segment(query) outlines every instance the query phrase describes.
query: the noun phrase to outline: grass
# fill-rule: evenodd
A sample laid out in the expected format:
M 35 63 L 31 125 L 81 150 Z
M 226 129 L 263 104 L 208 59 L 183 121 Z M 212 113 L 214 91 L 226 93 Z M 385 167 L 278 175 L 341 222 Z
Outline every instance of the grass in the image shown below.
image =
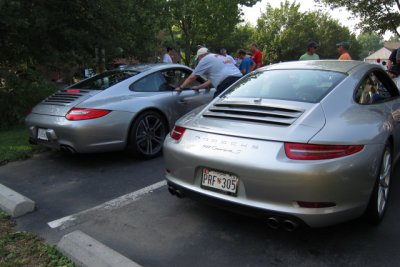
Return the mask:
M 35 153 L 37 153 L 46 150 L 46 148 L 40 146 L 34 145 L 29 144 L 28 140 L 29 136 L 28 131 L 24 126 L 18 126 L 12 129 L 0 131 L 0 165 L 6 164 L 11 161 L 14 161 L 24 159 L 31 157 Z
M 0 267 L 7 267 L 30 266 L 64 266 L 68 267 L 74 265 L 70 260 L 58 252 L 54 246 L 50 246 L 44 243 L 42 239 L 32 233 L 15 231 L 15 223 L 7 214 L 0 210 Z M 28 144 L 28 130 L 21 125 L 10 130 L 4 131 L 0 131 L 0 166 L 8 162 L 28 158 L 34 154 L 46 150 L 45 148 Z
M 37 236 L 33 234 L 25 232 L 15 231 L 15 224 L 8 215 L 1 211 L 0 212 L 0 266 L 5 267 L 32 266 L 60 266 L 73 267 L 74 265 L 70 260 L 57 251 L 55 247 L 44 244 L 42 240 Z

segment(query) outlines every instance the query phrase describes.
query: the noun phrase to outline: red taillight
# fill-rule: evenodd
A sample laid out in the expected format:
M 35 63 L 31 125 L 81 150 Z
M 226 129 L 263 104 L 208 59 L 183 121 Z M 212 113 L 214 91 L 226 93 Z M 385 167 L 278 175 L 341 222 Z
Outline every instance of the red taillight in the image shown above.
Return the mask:
M 346 156 L 357 153 L 363 149 L 363 145 L 322 145 L 314 144 L 292 143 L 285 143 L 285 152 L 287 157 L 291 159 L 298 160 L 315 160 L 332 159 Z
M 171 138 L 177 141 L 179 141 L 182 137 L 186 129 L 182 127 L 178 126 L 175 126 L 171 132 L 170 134 Z
M 80 93 L 80 89 L 66 89 L 65 92 L 70 93 Z
M 110 110 L 93 109 L 87 108 L 73 108 L 69 110 L 66 116 L 67 119 L 70 120 L 85 120 L 98 118 L 106 115 L 112 111 Z

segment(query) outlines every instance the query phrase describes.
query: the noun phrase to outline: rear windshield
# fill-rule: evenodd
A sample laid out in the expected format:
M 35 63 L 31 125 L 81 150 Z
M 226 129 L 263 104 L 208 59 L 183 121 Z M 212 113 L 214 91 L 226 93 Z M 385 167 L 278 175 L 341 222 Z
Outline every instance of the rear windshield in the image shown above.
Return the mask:
M 269 70 L 262 72 L 258 72 L 252 73 L 242 79 L 237 83 L 222 96 L 227 97 L 261 98 L 271 99 L 276 99 L 314 103 L 319 102 L 325 95 L 342 81 L 346 76 L 345 74 L 331 71 L 313 70 Z
M 83 81 L 77 83 L 69 87 L 70 88 L 83 89 L 104 90 L 118 83 L 139 73 L 139 72 L 131 70 L 114 70 L 112 71 L 108 71 L 92 77 Z

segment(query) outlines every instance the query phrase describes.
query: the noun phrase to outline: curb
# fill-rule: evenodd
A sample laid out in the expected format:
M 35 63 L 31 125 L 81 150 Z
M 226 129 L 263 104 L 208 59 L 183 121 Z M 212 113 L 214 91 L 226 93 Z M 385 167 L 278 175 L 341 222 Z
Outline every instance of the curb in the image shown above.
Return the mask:
M 0 185 L 0 208 L 8 214 L 13 217 L 18 217 L 30 212 L 34 211 L 35 207 L 35 202 L 28 198 L 1 184 Z
M 66 256 L 72 260 L 75 264 L 79 266 L 96 267 L 109 267 L 113 266 L 124 267 L 139 267 L 141 266 L 131 260 L 108 247 L 82 232 L 78 230 L 75 231 L 63 236 L 57 245 L 57 249 Z

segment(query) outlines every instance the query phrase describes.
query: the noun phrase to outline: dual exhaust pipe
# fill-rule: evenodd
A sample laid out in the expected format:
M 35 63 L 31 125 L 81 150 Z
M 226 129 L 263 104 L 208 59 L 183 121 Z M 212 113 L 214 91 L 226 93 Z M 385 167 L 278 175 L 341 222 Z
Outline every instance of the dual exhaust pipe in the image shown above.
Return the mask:
M 270 228 L 274 229 L 278 229 L 281 227 L 286 230 L 286 231 L 291 232 L 295 231 L 299 226 L 300 225 L 296 222 L 290 219 L 275 217 L 276 216 L 272 216 L 267 219 L 267 224 Z
M 297 222 L 290 219 L 272 216 L 267 218 L 267 224 L 270 228 L 274 229 L 278 229 L 282 227 L 284 229 L 289 232 L 292 232 L 296 230 L 299 226 Z M 183 198 L 185 197 L 184 193 L 180 190 L 170 185 L 169 184 L 168 189 L 168 190 L 170 194 L 178 197 L 179 198 Z
M 172 186 L 168 186 L 168 190 L 172 196 L 173 195 L 174 195 L 178 197 L 179 198 L 184 198 L 184 196 L 183 192 L 178 189 L 176 189 L 176 188 Z

